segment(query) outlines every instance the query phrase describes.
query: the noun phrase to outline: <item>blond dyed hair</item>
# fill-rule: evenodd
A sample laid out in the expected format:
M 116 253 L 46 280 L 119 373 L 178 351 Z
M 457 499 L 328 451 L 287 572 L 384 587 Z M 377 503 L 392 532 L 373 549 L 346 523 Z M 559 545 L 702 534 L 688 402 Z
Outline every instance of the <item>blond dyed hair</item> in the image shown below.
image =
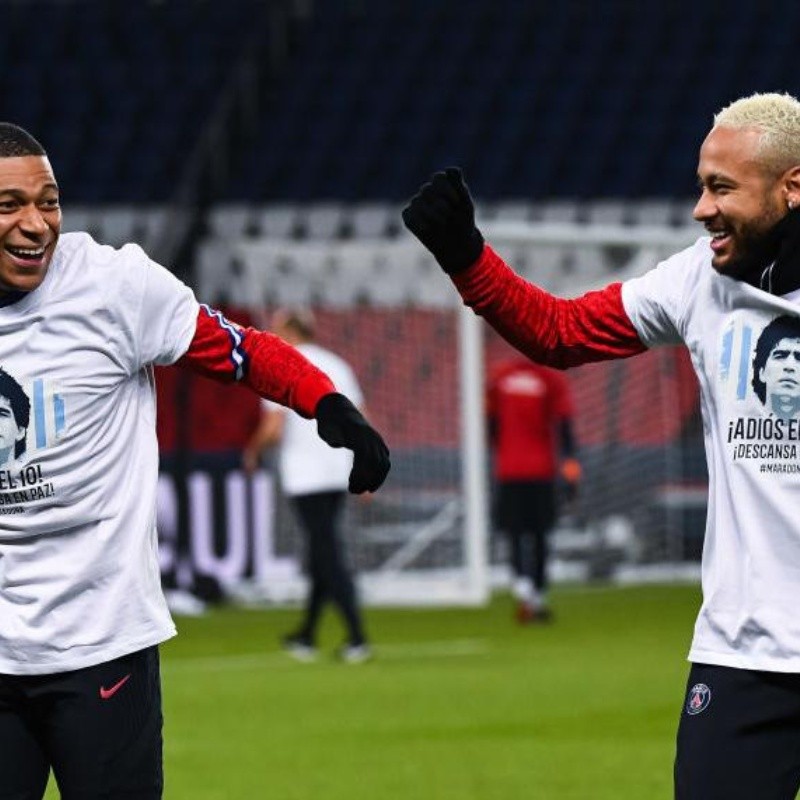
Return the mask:
M 777 174 L 781 174 L 789 168 L 800 165 L 800 101 L 786 93 L 757 93 L 736 100 L 718 112 L 714 118 L 714 126 L 738 129 L 754 128 L 761 132 L 760 144 L 758 154 L 764 161 L 766 166 Z

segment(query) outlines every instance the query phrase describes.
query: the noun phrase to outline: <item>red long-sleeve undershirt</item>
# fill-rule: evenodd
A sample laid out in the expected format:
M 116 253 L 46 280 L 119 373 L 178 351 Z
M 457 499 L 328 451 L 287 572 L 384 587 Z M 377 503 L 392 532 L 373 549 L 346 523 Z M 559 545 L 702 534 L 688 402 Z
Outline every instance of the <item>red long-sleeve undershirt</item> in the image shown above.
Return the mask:
M 336 390 L 328 376 L 316 367 L 301 353 L 274 334 L 240 326 L 227 320 L 222 314 L 202 304 L 198 313 L 196 332 L 187 351 L 177 363 L 188 367 L 199 374 L 221 382 L 240 382 L 249 387 L 262 397 L 280 403 L 307 418 L 313 418 L 317 404 L 322 397 Z
M 453 276 L 453 281 L 465 303 L 481 316 L 511 344 L 533 361 L 562 369 L 590 362 L 628 357 L 646 350 L 623 307 L 620 283 L 611 284 L 602 290 L 590 292 L 576 299 L 564 299 L 556 297 L 523 279 L 510 268 L 490 246 L 486 245 L 478 261 L 468 269 Z

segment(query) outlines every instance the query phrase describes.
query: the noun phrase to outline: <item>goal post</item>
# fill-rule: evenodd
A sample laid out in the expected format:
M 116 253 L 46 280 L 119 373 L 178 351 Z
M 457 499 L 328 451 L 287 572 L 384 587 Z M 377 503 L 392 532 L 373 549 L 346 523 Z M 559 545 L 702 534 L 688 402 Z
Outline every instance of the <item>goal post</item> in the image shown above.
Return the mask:
M 480 603 L 488 599 L 490 591 L 489 570 L 490 503 L 487 488 L 487 476 L 488 462 L 486 445 L 487 437 L 483 402 L 484 364 L 482 329 L 480 321 L 468 308 L 461 306 L 459 312 L 459 345 L 462 451 L 463 474 L 462 481 L 462 499 L 464 510 L 465 561 L 470 600 Z

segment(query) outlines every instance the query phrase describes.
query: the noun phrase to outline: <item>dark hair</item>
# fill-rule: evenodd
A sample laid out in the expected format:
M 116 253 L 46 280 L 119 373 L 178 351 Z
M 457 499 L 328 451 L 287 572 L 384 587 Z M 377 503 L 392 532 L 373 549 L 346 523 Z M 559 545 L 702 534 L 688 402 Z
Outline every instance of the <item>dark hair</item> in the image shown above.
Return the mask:
M 18 382 L 0 367 L 0 396 L 8 399 L 17 427 L 27 429 L 30 421 L 30 401 L 27 395 Z M 19 457 L 26 450 L 26 443 L 24 438 L 15 444 L 15 458 Z
M 779 341 L 790 338 L 795 339 L 800 339 L 800 318 L 787 315 L 782 315 L 772 320 L 762 331 L 757 341 L 752 366 L 753 373 L 752 380 L 752 387 L 762 403 L 766 405 L 766 386 L 759 376 L 760 371 L 764 366 L 770 354 Z
M 31 156 L 45 156 L 46 152 L 42 145 L 30 134 L 19 126 L 9 122 L 0 122 L 0 158 Z

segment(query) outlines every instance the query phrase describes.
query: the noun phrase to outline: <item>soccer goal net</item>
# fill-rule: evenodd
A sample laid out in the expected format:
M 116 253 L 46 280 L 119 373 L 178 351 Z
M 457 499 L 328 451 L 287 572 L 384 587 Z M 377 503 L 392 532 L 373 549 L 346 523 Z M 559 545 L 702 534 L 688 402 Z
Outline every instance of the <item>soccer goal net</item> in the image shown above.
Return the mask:
M 554 578 L 585 580 L 602 577 L 634 581 L 697 577 L 705 523 L 707 479 L 697 387 L 689 357 L 684 347 L 656 348 L 634 358 L 581 366 L 567 372 L 576 410 L 575 428 L 584 475 L 577 502 L 563 506 L 551 540 Z M 502 255 L 525 277 L 560 296 L 570 297 L 641 274 L 694 241 L 699 235 L 695 227 L 496 222 L 483 227 Z M 482 354 L 485 364 L 502 357 L 508 348 L 495 334 L 484 327 Z M 501 563 L 502 538 L 491 532 L 494 563 Z
M 491 523 L 492 490 L 483 416 L 484 373 L 491 362 L 508 354 L 507 346 L 460 302 L 455 291 L 422 248 L 408 237 L 390 240 L 302 241 L 286 239 L 243 239 L 231 244 L 235 267 L 226 283 L 227 300 L 262 312 L 280 305 L 308 305 L 316 311 L 318 342 L 344 356 L 354 367 L 364 390 L 368 415 L 392 447 L 392 472 L 383 489 L 368 499 L 350 498 L 346 513 L 345 535 L 364 601 L 376 604 L 428 604 L 479 603 L 507 579 L 505 543 Z M 577 437 L 585 475 L 577 503 L 561 514 L 553 539 L 555 580 L 646 574 L 691 567 L 697 558 L 705 507 L 705 477 L 695 386 L 686 356 L 677 348 L 649 352 L 635 359 L 581 367 L 568 373 L 577 410 Z M 687 229 L 494 222 L 481 226 L 487 238 L 520 274 L 560 295 L 571 295 L 640 273 L 693 240 L 696 234 Z M 302 539 L 278 485 L 272 539 L 277 557 L 302 562 Z M 264 589 L 279 599 L 300 597 L 304 587 L 301 568 Z M 203 275 L 201 264 L 199 293 L 212 298 L 218 274 Z

